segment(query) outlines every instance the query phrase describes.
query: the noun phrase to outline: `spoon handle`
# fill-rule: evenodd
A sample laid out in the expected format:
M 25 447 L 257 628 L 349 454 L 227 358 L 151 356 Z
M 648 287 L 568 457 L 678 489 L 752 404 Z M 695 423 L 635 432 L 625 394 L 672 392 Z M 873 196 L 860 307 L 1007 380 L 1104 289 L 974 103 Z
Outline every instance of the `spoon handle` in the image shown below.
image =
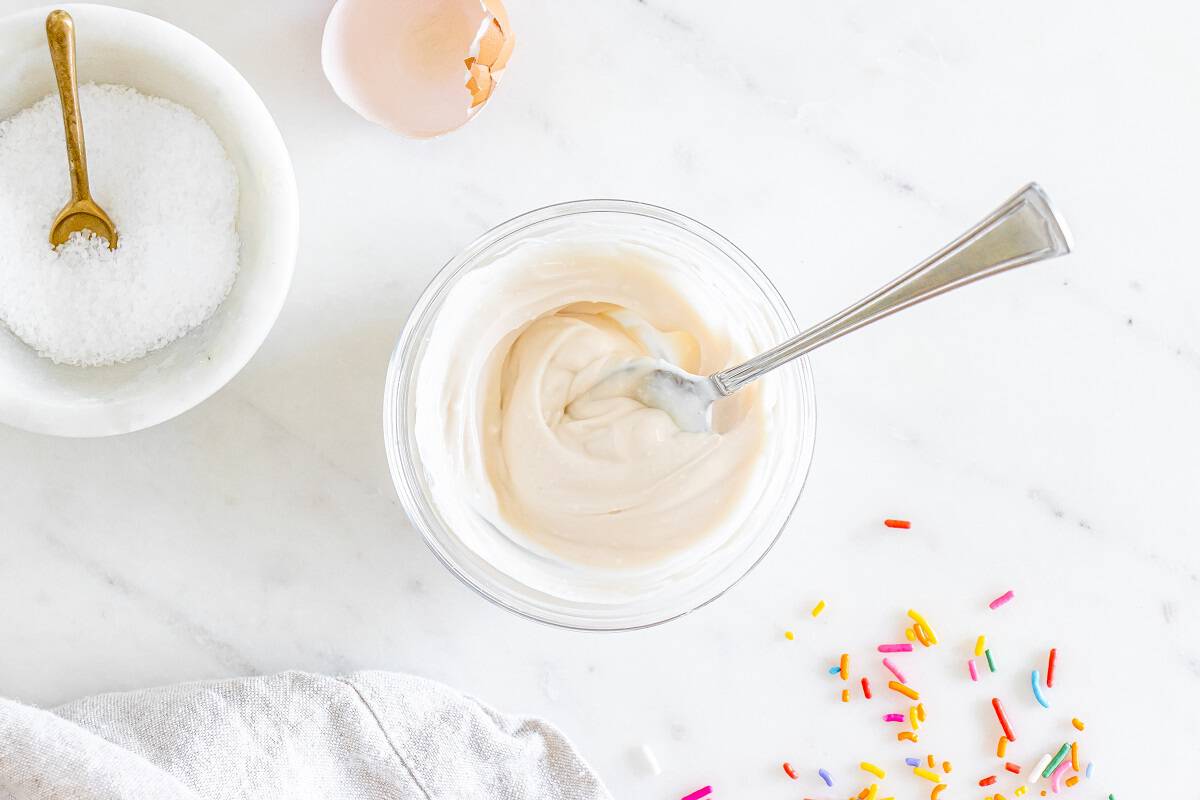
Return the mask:
M 714 374 L 711 378 L 721 395 L 729 395 L 768 372 L 829 342 L 902 309 L 977 280 L 1020 266 L 1067 254 L 1071 247 L 1069 233 L 1041 187 L 1031 182 L 974 227 L 915 267 L 859 302 L 791 339 L 741 364 Z
M 75 38 L 74 22 L 68 11 L 54 10 L 46 18 L 46 33 L 58 89 L 63 117 L 73 202 L 90 198 L 84 142 L 83 128 L 79 105 L 76 71 Z

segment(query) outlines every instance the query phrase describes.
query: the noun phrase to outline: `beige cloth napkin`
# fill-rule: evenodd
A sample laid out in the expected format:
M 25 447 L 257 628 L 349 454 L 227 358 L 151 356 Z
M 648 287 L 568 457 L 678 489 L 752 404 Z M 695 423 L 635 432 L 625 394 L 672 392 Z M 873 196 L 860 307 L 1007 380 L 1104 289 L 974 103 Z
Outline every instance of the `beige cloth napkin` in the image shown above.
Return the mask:
M 611 800 L 610 796 L 567 739 L 544 720 L 502 714 L 441 684 L 407 675 L 366 671 L 338 678 L 289 671 L 271 676 L 194 683 L 85 698 L 48 711 L 0 699 L 0 798 L 65 800 L 253 798 L 257 800 L 323 798 L 329 800 L 533 800 Z

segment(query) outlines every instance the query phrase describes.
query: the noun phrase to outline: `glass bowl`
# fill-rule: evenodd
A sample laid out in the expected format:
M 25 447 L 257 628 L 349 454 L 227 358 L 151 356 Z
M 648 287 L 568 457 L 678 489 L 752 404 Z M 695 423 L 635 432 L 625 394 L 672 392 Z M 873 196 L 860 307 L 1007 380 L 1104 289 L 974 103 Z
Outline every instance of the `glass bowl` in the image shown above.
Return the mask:
M 739 509 L 742 522 L 727 534 L 668 562 L 624 571 L 571 564 L 538 552 L 493 525 L 473 508 L 467 492 L 450 490 L 431 478 L 418 441 L 416 391 L 430 339 L 438 335 L 439 313 L 458 282 L 473 271 L 486 269 L 499 257 L 528 242 L 620 242 L 650 248 L 686 266 L 689 282 L 717 299 L 730 318 L 744 327 L 759 350 L 799 333 L 789 308 L 760 269 L 737 246 L 699 222 L 667 209 L 630 201 L 587 200 L 554 205 L 529 212 L 491 229 L 450 261 L 434 278 L 415 305 L 392 356 L 386 381 L 384 412 L 385 443 L 393 480 L 406 512 L 430 548 L 453 574 L 484 597 L 522 616 L 548 624 L 582 630 L 625 630 L 651 626 L 682 616 L 716 599 L 746 575 L 779 538 L 800 496 L 811 463 L 815 430 L 815 401 L 811 371 L 805 358 L 780 368 L 758 383 L 770 422 L 756 474 Z

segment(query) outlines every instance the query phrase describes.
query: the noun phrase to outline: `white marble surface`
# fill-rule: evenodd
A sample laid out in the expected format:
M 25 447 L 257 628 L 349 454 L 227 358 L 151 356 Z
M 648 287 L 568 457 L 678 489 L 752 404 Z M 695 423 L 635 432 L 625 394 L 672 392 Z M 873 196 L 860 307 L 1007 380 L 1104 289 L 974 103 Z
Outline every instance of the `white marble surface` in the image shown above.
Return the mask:
M 1200 265 L 1188 245 L 1199 208 L 1197 6 L 1156 0 L 1137 6 L 1081 2 L 745 2 L 511 0 L 519 47 L 492 107 L 466 128 L 435 143 L 406 142 L 362 121 L 337 101 L 319 71 L 318 43 L 329 0 L 273 2 L 142 0 L 128 5 L 161 16 L 207 40 L 245 74 L 275 114 L 296 163 L 304 226 L 293 293 L 267 345 L 232 384 L 194 412 L 142 434 L 77 442 L 0 429 L 3 547 L 0 551 L 0 693 L 40 704 L 165 682 L 294 668 L 330 672 L 376 667 L 432 675 L 508 709 L 546 714 L 570 733 L 619 797 L 675 798 L 707 782 L 723 797 L 843 797 L 862 786 L 854 765 L 866 758 L 891 767 L 905 754 L 876 718 L 899 704 L 884 696 L 843 706 L 825 668 L 845 648 L 883 684 L 871 646 L 895 634 L 910 604 L 940 626 L 941 647 L 909 658 L 913 682 L 928 693 L 931 718 L 921 745 L 955 761 L 956 797 L 975 796 L 997 734 L 987 701 L 996 687 L 1019 726 L 1012 754 L 1028 765 L 1080 716 L 1097 777 L 1073 796 L 1161 796 L 1187 786 L 1200 738 L 1200 466 Z M 1044 183 L 1074 228 L 1078 254 L 973 287 L 848 338 L 815 356 L 821 428 L 811 481 L 789 531 L 765 563 L 717 604 L 662 628 L 625 635 L 582 635 L 540 627 L 488 606 L 444 571 L 414 534 L 393 495 L 381 446 L 380 398 L 386 359 L 417 293 L 440 264 L 485 228 L 535 205 L 588 196 L 619 196 L 659 203 L 702 219 L 744 247 L 774 278 L 802 321 L 824 316 L 925 255 L 1031 177 Z M 1027 676 L 1051 644 L 1062 654 L 1053 709 L 1034 708 Z M 1001 671 L 972 687 L 962 661 L 980 630 L 990 635 Z M 887 781 L 896 798 L 925 797 L 930 785 L 898 773 Z M 666 772 L 650 778 L 633 755 L 642 742 L 654 748 Z M 1011 585 L 1018 599 L 999 613 L 985 602 Z M 821 791 L 814 770 L 824 764 L 840 779 L 834 791 Z M 912 532 L 885 531 L 883 516 L 912 517 Z M 830 607 L 815 623 L 807 610 L 822 596 Z M 778 767 L 786 758 L 802 772 L 795 784 Z M 0 0 L 0 13 L 30 4 Z

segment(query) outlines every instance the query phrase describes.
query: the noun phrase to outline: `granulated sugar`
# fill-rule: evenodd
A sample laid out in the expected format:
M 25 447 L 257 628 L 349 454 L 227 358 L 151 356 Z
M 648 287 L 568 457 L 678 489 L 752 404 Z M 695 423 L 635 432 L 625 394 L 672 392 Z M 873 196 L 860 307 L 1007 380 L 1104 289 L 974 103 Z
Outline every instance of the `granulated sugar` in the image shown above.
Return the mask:
M 236 170 L 210 127 L 190 110 L 164 99 L 145 96 L 126 86 L 86 85 L 79 88 L 92 195 L 113 219 L 119 235 L 117 251 L 110 251 L 105 240 L 77 234 L 55 251 L 48 242 L 50 224 L 70 197 L 60 107 L 57 96 L 48 97 L 0 124 L 0 320 L 38 353 L 60 363 L 93 366 L 132 360 L 170 343 L 205 321 L 226 297 L 237 274 L 239 243 L 236 227 L 238 190 Z

